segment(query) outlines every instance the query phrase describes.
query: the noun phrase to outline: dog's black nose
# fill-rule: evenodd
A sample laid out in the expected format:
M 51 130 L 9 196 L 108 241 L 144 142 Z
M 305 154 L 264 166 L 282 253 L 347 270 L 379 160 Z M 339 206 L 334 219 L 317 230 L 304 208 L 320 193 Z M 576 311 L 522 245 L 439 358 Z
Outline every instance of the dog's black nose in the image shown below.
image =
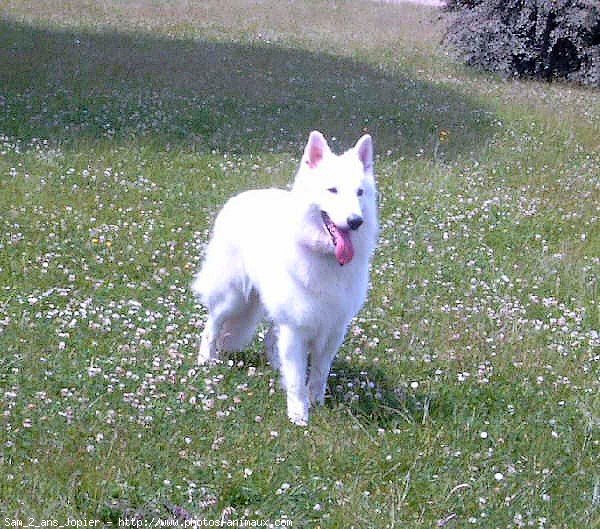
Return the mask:
M 357 215 L 351 215 L 347 220 L 348 226 L 349 226 L 351 230 L 356 230 L 361 226 L 363 222 L 363 218 Z

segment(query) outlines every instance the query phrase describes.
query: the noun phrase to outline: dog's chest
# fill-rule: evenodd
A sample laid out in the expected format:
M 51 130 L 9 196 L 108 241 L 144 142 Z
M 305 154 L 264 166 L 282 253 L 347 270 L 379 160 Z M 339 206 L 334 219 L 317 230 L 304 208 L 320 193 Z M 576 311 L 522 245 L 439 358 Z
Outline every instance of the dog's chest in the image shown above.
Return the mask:
M 312 300 L 314 310 L 324 310 L 340 312 L 352 312 L 360 307 L 366 294 L 367 285 L 366 262 L 362 270 L 361 263 L 357 261 L 347 265 L 341 266 L 331 257 L 298 263 L 293 272 L 296 282 L 308 299 Z

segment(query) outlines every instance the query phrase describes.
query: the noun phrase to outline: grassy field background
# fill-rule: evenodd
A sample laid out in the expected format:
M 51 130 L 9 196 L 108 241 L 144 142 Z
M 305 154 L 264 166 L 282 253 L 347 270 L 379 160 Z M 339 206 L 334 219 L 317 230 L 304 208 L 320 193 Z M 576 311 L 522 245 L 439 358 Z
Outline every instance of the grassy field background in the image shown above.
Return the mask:
M 360 1 L 173 1 L 0 0 L 0 526 L 91 519 L 104 526 L 124 521 L 247 520 L 292 523 L 294 527 L 390 527 L 576 528 L 600 526 L 599 394 L 600 324 L 600 91 L 565 85 L 509 81 L 466 70 L 449 59 L 441 42 L 445 23 L 438 11 L 423 7 Z M 339 152 L 368 130 L 375 138 L 382 232 L 374 265 L 369 303 L 352 326 L 332 371 L 325 408 L 314 411 L 308 429 L 289 425 L 276 375 L 262 357 L 260 337 L 249 351 L 212 368 L 195 368 L 197 338 L 205 313 L 188 291 L 214 216 L 227 197 L 244 189 L 289 184 L 310 129 L 321 129 Z

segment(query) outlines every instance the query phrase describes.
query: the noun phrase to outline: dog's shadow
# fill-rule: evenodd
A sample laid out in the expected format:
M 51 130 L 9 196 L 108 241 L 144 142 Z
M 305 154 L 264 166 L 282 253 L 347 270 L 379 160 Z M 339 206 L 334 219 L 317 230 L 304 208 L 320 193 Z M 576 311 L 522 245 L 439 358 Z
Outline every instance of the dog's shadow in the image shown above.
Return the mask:
M 345 409 L 362 424 L 390 430 L 401 424 L 425 424 L 433 414 L 444 413 L 443 405 L 435 395 L 422 390 L 414 391 L 401 382 L 392 380 L 383 367 L 372 364 L 357 366 L 339 358 L 334 362 L 328 380 L 325 405 L 331 409 Z M 273 369 L 261 348 L 252 348 L 242 353 L 229 353 L 227 359 L 237 364 L 242 363 L 247 366 L 256 366 L 262 369 Z M 276 373 L 277 378 L 281 375 Z
M 345 407 L 348 412 L 362 423 L 386 429 L 391 429 L 403 423 L 408 424 L 424 423 L 428 419 L 432 402 L 432 396 L 422 393 L 416 393 L 408 390 L 404 384 L 393 382 L 383 368 L 371 364 L 367 366 L 356 366 L 342 360 L 338 360 L 334 363 L 329 377 L 326 404 L 331 407 Z

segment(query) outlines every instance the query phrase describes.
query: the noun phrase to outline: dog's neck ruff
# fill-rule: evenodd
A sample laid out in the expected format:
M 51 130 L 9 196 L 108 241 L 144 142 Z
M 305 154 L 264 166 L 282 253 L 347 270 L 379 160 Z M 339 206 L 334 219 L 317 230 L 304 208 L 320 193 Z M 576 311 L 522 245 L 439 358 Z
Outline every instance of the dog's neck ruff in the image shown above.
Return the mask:
M 321 211 L 321 215 L 323 220 L 324 226 L 331 238 L 334 248 L 334 252 L 337 260 L 342 266 L 350 262 L 354 255 L 354 250 L 352 242 L 350 238 L 349 230 L 342 230 L 336 226 L 325 211 Z

